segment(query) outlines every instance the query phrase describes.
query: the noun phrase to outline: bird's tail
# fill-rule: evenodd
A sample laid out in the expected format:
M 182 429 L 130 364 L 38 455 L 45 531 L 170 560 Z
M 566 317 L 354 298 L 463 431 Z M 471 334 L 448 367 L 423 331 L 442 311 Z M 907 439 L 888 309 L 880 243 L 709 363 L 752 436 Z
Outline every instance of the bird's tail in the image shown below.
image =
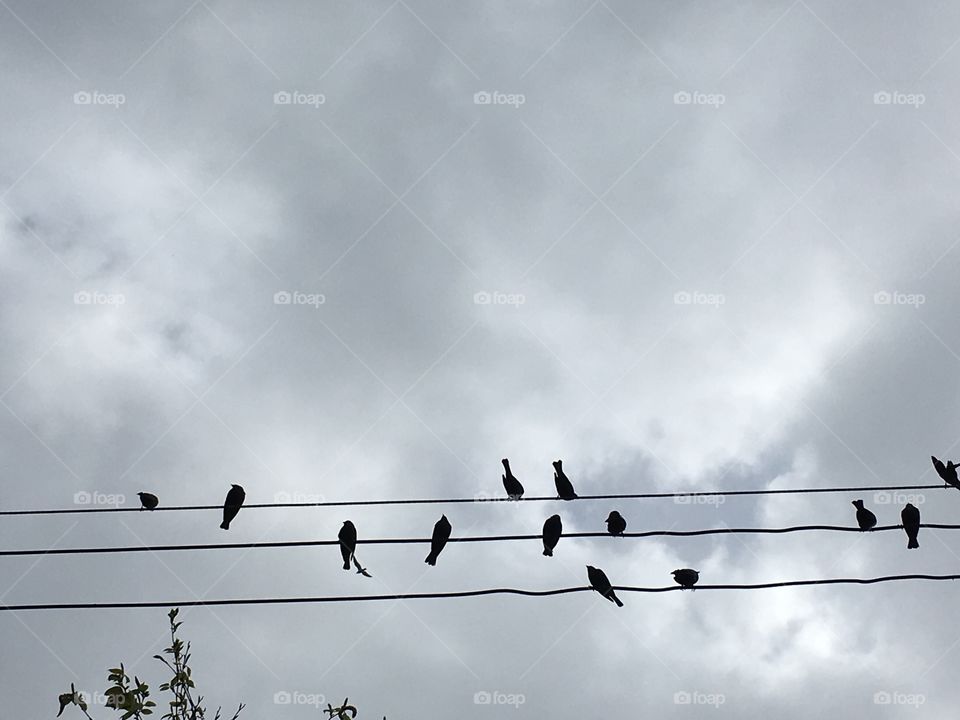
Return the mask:
M 225 530 L 229 530 L 230 521 L 226 520 L 221 523 L 220 528 Z
M 546 556 L 551 557 L 553 556 L 553 552 L 551 548 L 547 548 L 545 547 L 543 551 L 543 555 Z
M 616 604 L 619 607 L 623 607 L 624 605 L 616 595 L 612 592 L 611 591 L 610 597 Z
M 909 549 L 915 549 L 919 548 L 919 544 L 917 539 L 914 537 L 915 538 L 910 538 L 907 547 Z
M 431 566 L 435 566 L 436 564 L 437 556 L 431 552 L 424 561 Z

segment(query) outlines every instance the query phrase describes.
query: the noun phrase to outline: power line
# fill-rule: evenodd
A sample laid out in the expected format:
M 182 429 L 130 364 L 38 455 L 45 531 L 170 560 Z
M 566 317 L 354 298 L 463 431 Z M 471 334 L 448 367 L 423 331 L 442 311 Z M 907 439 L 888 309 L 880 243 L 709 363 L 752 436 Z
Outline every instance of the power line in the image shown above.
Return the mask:
M 335 546 L 340 545 L 339 540 L 306 540 L 302 541 L 280 541 L 200 544 L 154 545 L 88 548 L 65 548 L 0 550 L 0 557 L 50 555 L 72 555 L 178 551 Z M 821 525 L 805 525 L 780 528 L 718 528 L 687 530 L 658 530 L 638 532 L 626 532 L 619 536 L 612 536 L 605 532 L 564 533 L 561 538 L 608 538 L 615 541 L 619 538 L 686 537 L 738 534 L 780 534 L 815 531 L 838 532 L 875 532 L 902 530 L 902 525 L 878 526 L 869 531 L 861 531 L 858 527 Z M 448 543 L 498 542 L 542 540 L 540 533 L 490 536 L 450 537 Z M 357 540 L 357 545 L 431 544 L 431 538 L 362 538 Z M 952 530 L 960 530 L 960 524 L 921 524 L 921 528 Z
M 513 595 L 533 597 L 542 597 L 592 591 L 591 587 L 569 587 L 549 590 L 528 590 L 513 588 L 502 588 L 434 593 L 413 593 L 348 596 L 293 597 L 281 598 L 243 598 L 170 602 L 147 601 L 141 602 L 70 603 L 0 605 L 0 611 L 54 610 L 121 609 L 172 607 L 206 607 L 236 605 L 259 605 L 361 602 L 393 600 L 447 599 L 499 595 Z M 907 574 L 869 578 L 841 578 L 802 580 L 749 584 L 730 584 L 698 585 L 694 591 L 725 590 L 755 590 L 790 587 L 845 584 L 868 585 L 899 581 L 925 580 L 932 581 L 960 580 L 960 574 L 941 575 Z M 646 587 L 624 586 L 614 585 L 614 591 L 629 593 L 658 593 L 682 591 L 681 586 Z
M 730 490 L 683 492 L 638 493 L 580 495 L 575 501 L 601 500 L 654 499 L 678 499 L 682 505 L 684 501 L 694 504 L 694 498 L 837 493 L 859 493 L 941 489 L 949 487 L 945 485 L 909 485 L 747 490 Z M 569 502 L 573 501 L 561 501 L 557 496 L 538 496 L 512 500 L 507 497 L 477 496 L 469 498 L 422 499 L 392 499 L 344 501 L 245 503 L 243 509 L 374 506 L 484 503 L 542 502 L 546 501 Z M 142 512 L 140 507 L 75 507 L 60 509 L 28 509 L 0 511 L 0 516 L 17 516 L 114 513 L 121 512 Z M 150 512 L 179 511 L 222 510 L 222 505 L 209 505 L 160 506 Z

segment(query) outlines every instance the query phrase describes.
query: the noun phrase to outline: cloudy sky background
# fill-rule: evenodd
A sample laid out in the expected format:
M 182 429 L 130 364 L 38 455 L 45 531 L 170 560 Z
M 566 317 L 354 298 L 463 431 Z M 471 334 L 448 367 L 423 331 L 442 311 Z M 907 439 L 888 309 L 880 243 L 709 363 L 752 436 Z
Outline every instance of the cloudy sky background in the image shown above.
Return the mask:
M 960 7 L 945 2 L 589 3 L 279 2 L 55 3 L 2 0 L 0 10 L 0 338 L 0 503 L 6 508 L 70 508 L 77 492 L 125 495 L 152 489 L 165 504 L 218 503 L 232 481 L 244 485 L 249 502 L 270 502 L 280 493 L 352 499 L 468 496 L 501 492 L 499 458 L 507 456 L 531 495 L 552 493 L 551 460 L 561 456 L 580 493 L 934 483 L 928 455 L 956 456 L 960 328 L 957 324 L 959 133 Z M 827 708 L 852 717 L 944 716 L 960 699 L 952 670 L 960 653 L 953 584 L 911 584 L 630 596 L 620 610 L 593 595 L 184 610 L 184 634 L 195 642 L 195 675 L 212 706 L 247 702 L 245 717 L 318 717 L 313 706 L 275 704 L 277 692 L 353 699 L 364 717 L 634 717 L 646 712 L 799 718 Z M 666 585 L 674 567 L 699 567 L 706 583 L 957 571 L 960 547 L 950 532 L 922 531 L 920 551 L 907 553 L 902 533 L 562 541 L 552 561 L 533 543 L 451 545 L 430 570 L 422 547 L 384 546 L 361 551 L 375 579 L 340 572 L 336 548 L 3 559 L 2 603 L 80 602 L 445 591 L 491 587 L 553 588 L 584 584 L 584 564 L 598 564 L 617 584 Z M 332 538 L 348 516 L 365 536 L 425 536 L 443 510 L 459 534 L 534 532 L 558 510 L 568 531 L 599 530 L 611 504 L 244 510 L 227 536 L 214 512 L 4 518 L 0 531 L 3 548 Z M 165 679 L 152 655 L 164 648 L 165 611 L 3 613 L 1 692 L 10 716 L 46 717 L 67 685 L 103 691 L 107 668 L 121 662 L 155 685 Z M 853 522 L 851 496 L 824 494 L 681 507 L 665 500 L 617 503 L 631 530 Z M 917 499 L 926 522 L 953 522 L 960 496 L 938 490 Z M 523 694 L 520 708 L 476 705 L 476 692 Z M 722 694 L 723 705 L 675 706 L 675 693 Z M 275 304 L 275 292 L 323 294 L 321 306 Z M 902 497 L 887 505 L 865 494 L 883 524 L 897 523 Z M 275 104 L 282 91 L 324 95 L 322 105 Z M 523 105 L 474 103 L 483 91 L 523 95 Z M 876 705 L 876 693 L 922 696 L 922 705 Z M 476 292 L 521 296 L 522 304 L 477 304 Z

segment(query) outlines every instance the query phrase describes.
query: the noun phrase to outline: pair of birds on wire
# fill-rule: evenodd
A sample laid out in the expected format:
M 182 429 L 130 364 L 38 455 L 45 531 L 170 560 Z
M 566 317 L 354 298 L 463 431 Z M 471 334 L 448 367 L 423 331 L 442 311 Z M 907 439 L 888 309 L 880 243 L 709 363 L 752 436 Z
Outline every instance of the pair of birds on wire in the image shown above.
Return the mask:
M 338 538 L 344 570 L 350 570 L 352 562 L 356 568 L 357 573 L 368 577 L 372 577 L 367 570 L 360 565 L 356 558 L 357 531 L 353 521 L 345 520 L 339 532 Z M 439 556 L 449 540 L 452 530 L 452 526 L 446 516 L 442 515 L 440 519 L 435 523 L 431 540 L 431 550 L 424 562 L 431 566 L 435 566 Z
M 552 463 L 554 470 L 554 480 L 558 498 L 565 500 L 572 500 L 578 497 L 571 482 L 565 473 L 562 466 L 562 460 L 557 460 Z M 512 474 L 508 458 L 503 458 L 502 462 L 504 469 L 502 476 L 503 486 L 510 500 L 520 500 L 525 492 L 523 484 Z
M 911 503 L 906 503 L 901 512 L 901 524 L 908 538 L 907 549 L 919 549 L 918 536 L 921 521 L 919 509 Z M 877 518 L 875 514 L 865 507 L 862 499 L 851 501 L 856 509 L 856 517 L 860 531 L 870 531 L 877 525 Z
M 559 514 L 554 514 L 545 521 L 542 530 L 543 556 L 553 557 L 553 551 L 557 545 L 562 535 L 562 520 Z M 618 511 L 612 510 L 606 519 L 607 531 L 611 536 L 622 536 L 627 526 L 626 521 Z
M 244 488 L 237 484 L 232 484 L 226 496 L 223 507 L 223 517 L 220 529 L 228 530 L 233 519 L 236 517 L 244 503 L 246 494 Z M 141 510 L 155 510 L 159 504 L 159 500 L 157 496 L 151 493 L 145 492 L 136 493 L 141 501 Z
M 603 570 L 590 565 L 586 566 L 588 579 L 592 588 L 605 598 L 620 607 L 625 606 L 616 595 L 610 582 Z M 683 589 L 692 589 L 699 579 L 699 571 L 688 568 L 674 570 L 672 574 L 675 581 Z

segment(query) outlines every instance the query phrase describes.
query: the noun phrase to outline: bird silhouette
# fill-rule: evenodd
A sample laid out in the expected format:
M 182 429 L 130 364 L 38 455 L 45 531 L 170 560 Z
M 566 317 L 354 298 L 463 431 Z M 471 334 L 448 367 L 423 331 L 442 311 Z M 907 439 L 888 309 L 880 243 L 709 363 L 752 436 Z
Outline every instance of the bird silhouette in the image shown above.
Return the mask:
M 672 573 L 675 581 L 684 588 L 692 588 L 699 581 L 699 571 L 687 568 L 674 570 Z
M 904 529 L 908 537 L 907 549 L 915 549 L 920 547 L 917 538 L 920 527 L 920 510 L 910 503 L 907 503 L 901 511 L 901 518 Z
M 344 521 L 338 535 L 344 570 L 350 570 L 351 566 L 351 562 L 355 553 L 357 542 L 357 531 L 355 526 L 350 520 Z
M 601 569 L 588 565 L 586 568 L 589 581 L 593 589 L 610 601 L 615 603 L 619 607 L 623 607 L 623 604 L 616 595 L 609 580 L 605 574 Z
M 615 510 L 610 512 L 606 521 L 608 533 L 615 536 L 622 535 L 626 528 L 626 521 L 618 511 Z
M 512 474 L 508 459 L 504 458 L 502 462 L 505 472 L 502 476 L 503 484 L 508 496 L 512 500 L 517 500 L 521 499 L 524 493 L 524 487 L 516 477 Z
M 930 456 L 937 473 L 946 484 L 960 489 L 960 479 L 957 472 L 960 465 L 956 464 L 952 461 L 949 461 L 945 464 L 934 456 Z
M 877 523 L 877 516 L 872 512 L 864 507 L 864 503 L 862 499 L 852 501 L 852 504 L 857 508 L 856 513 L 856 518 L 861 531 L 871 530 Z
M 542 535 L 543 537 L 543 547 L 544 545 L 543 555 L 553 557 L 553 550 L 556 546 L 562 534 L 562 524 L 561 517 L 556 514 L 551 516 L 544 522 Z
M 451 534 L 452 526 L 444 514 L 435 524 L 433 531 L 431 543 L 431 550 L 425 561 L 428 565 L 435 566 L 438 557 L 444 548 Z
M 141 502 L 141 510 L 154 510 L 158 505 L 159 501 L 156 495 L 145 492 L 139 492 L 137 494 Z
M 357 559 L 355 553 L 353 557 L 353 562 L 356 569 L 357 573 L 369 578 L 373 578 L 366 568 L 363 568 Z
M 245 497 L 245 491 L 240 485 L 232 484 L 231 488 L 227 493 L 223 509 L 223 521 L 220 527 L 225 530 L 229 529 L 231 521 L 235 518 L 243 504 Z
M 574 489 L 572 484 L 565 474 L 562 468 L 562 460 L 557 460 L 552 463 L 555 470 L 554 476 L 557 492 L 559 497 L 564 500 L 571 500 L 578 497 Z

